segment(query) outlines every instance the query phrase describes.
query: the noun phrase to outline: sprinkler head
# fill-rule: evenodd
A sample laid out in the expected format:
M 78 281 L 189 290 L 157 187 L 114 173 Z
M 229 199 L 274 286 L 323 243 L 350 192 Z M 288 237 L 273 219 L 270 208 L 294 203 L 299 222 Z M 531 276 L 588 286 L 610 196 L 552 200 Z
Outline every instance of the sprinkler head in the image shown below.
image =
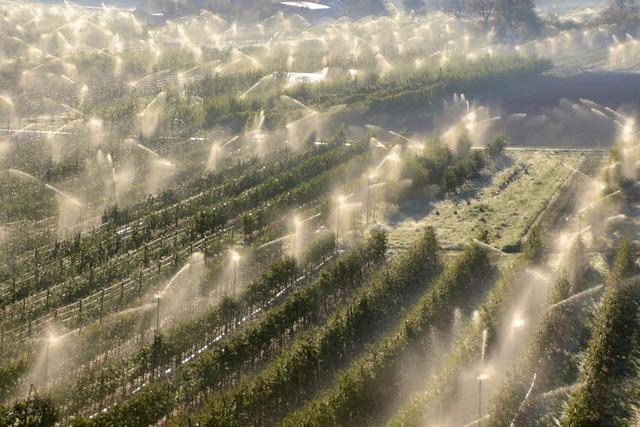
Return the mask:
M 400 159 L 400 158 L 396 153 L 392 153 L 387 156 L 387 157 L 389 161 L 399 161 Z
M 525 324 L 525 320 L 517 317 L 513 320 L 512 324 L 513 328 L 517 329 L 521 327 Z
M 478 310 L 474 310 L 472 314 L 472 319 L 474 323 L 479 323 L 480 321 L 480 315 Z

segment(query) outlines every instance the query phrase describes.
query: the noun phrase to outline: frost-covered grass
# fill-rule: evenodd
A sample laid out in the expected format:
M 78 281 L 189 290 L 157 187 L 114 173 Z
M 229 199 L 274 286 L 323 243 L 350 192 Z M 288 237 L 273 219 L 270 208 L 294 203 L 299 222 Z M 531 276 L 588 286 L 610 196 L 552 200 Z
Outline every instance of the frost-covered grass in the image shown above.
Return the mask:
M 387 211 L 385 217 L 385 226 L 391 228 L 389 239 L 391 250 L 399 250 L 405 248 L 414 239 L 417 232 L 429 225 L 435 227 L 439 240 L 444 247 L 457 247 L 480 235 L 486 229 L 489 244 L 499 248 L 516 244 L 572 171 L 562 163 L 576 168 L 586 155 L 581 152 L 527 151 L 509 151 L 504 158 L 488 168 L 485 178 L 474 183 L 458 197 L 431 203 L 427 201 L 413 201 L 411 205 Z

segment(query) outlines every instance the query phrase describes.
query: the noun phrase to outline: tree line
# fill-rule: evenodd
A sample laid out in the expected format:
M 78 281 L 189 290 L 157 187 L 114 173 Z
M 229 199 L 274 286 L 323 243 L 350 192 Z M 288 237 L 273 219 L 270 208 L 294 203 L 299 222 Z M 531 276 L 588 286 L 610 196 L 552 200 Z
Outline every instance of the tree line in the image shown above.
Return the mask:
M 535 11 L 535 5 L 533 0 L 402 0 L 405 10 L 421 14 L 436 10 L 440 10 L 459 18 L 468 17 L 480 19 L 487 28 L 492 26 L 506 36 L 522 30 L 530 34 L 536 34 L 540 28 L 539 20 Z

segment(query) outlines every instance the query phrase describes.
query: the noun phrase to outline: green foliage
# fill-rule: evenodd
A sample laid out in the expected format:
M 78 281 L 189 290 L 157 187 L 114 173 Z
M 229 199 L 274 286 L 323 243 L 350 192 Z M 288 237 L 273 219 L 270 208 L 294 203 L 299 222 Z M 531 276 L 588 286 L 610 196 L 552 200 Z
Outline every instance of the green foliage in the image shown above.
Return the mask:
M 280 293 L 305 270 L 311 280 L 318 262 L 335 249 L 335 238 L 329 235 L 306 253 L 300 266 L 290 259 L 280 259 L 248 286 L 246 294 L 237 299 L 226 298 L 218 306 L 166 330 L 128 356 L 108 358 L 99 367 L 87 362 L 116 343 L 125 343 L 141 327 L 134 316 L 123 316 L 105 326 L 94 324 L 73 362 L 86 367 L 53 387 L 52 396 L 66 414 L 83 410 L 118 393 L 121 384 L 133 385 L 147 374 L 157 380 L 136 393 L 129 401 L 92 420 L 78 419 L 79 424 L 143 425 L 152 423 L 214 390 L 230 388 L 246 370 L 256 370 L 281 351 L 297 333 L 329 317 L 331 323 L 316 329 L 321 343 L 303 338 L 261 377 L 280 382 L 283 388 L 273 392 L 280 397 L 301 392 L 294 398 L 301 402 L 315 377 L 332 372 L 341 360 L 348 361 L 371 336 L 368 328 L 384 325 L 438 267 L 437 245 L 432 229 L 422 241 L 372 280 L 333 317 L 334 312 L 367 278 L 366 274 L 385 259 L 386 234 L 375 231 L 364 246 L 334 262 L 307 286 L 290 294 Z M 145 293 L 173 275 L 189 254 L 202 248 L 209 263 L 227 247 L 235 230 L 242 229 L 248 243 L 278 230 L 277 218 L 295 208 L 320 203 L 337 182 L 352 173 L 357 174 L 369 158 L 366 143 L 347 144 L 345 128 L 340 127 L 334 143 L 298 154 L 276 153 L 278 160 L 265 165 L 251 159 L 193 179 L 180 176 L 175 186 L 140 203 L 114 206 L 103 214 L 103 225 L 27 254 L 16 269 L 6 271 L 13 292 L 2 302 L 7 326 L 24 331 L 49 316 L 69 316 L 62 319 L 71 329 L 101 318 L 106 314 L 137 304 Z M 318 85 L 298 85 L 290 90 L 317 107 L 339 102 L 368 104 L 381 112 L 407 101 L 408 107 L 434 102 L 450 91 L 491 85 L 499 80 L 536 73 L 547 66 L 541 62 L 516 59 L 490 61 L 486 58 L 473 63 L 455 58 L 446 69 L 391 73 L 389 80 L 374 73 L 359 79 Z M 181 129 L 229 125 L 241 130 L 262 109 L 268 111 L 267 125 L 277 125 L 293 114 L 277 106 L 278 94 L 238 101 L 237 92 L 261 79 L 262 73 L 248 72 L 223 75 L 216 73 L 186 88 L 184 94 L 167 91 L 168 108 L 163 131 L 181 137 Z M 442 184 L 452 193 L 479 174 L 485 160 L 481 153 L 455 155 L 435 140 L 422 155 L 412 160 L 416 185 Z M 102 118 L 107 125 L 118 125 L 124 135 L 133 130 L 138 113 L 151 100 L 128 89 L 119 102 L 97 102 L 86 107 L 85 114 Z M 224 339 L 219 350 L 212 350 L 186 368 L 179 361 L 206 337 L 231 329 L 238 319 L 275 297 L 281 304 L 263 312 L 263 319 L 235 335 Z M 12 357 L 0 370 L 0 395 L 8 395 L 34 356 L 23 359 Z M 36 165 L 46 180 L 52 182 L 76 175 L 83 163 L 75 160 Z M 164 52 L 158 67 L 191 68 L 192 59 L 186 52 Z M 459 298 L 456 274 L 430 303 Z M 276 418 L 278 409 L 257 398 L 240 402 Z M 424 305 L 423 310 L 439 309 L 420 321 L 435 320 L 450 307 Z M 35 346 L 29 342 L 1 349 L 14 355 Z M 383 7 L 379 0 L 349 3 L 350 8 Z M 162 137 L 142 141 L 155 149 L 164 147 Z M 19 213 L 35 206 L 18 202 L 9 208 Z M 33 410 L 25 402 L 21 412 L 47 413 L 45 405 Z M 168 366 L 177 373 L 166 379 L 157 377 Z M 301 367 L 283 375 L 272 367 Z M 145 64 L 143 58 L 126 62 L 134 68 Z M 246 415 L 234 412 L 229 419 L 241 419 Z M 16 193 L 24 192 L 24 186 L 15 186 Z M 42 201 L 42 212 L 52 208 Z M 10 339 L 23 340 L 27 333 Z M 304 361 L 286 359 L 292 355 Z M 4 409 L 0 420 L 8 419 Z M 418 336 L 425 331 L 416 326 Z
M 95 419 L 94 425 L 149 425 L 169 414 L 178 404 L 188 405 L 208 390 L 221 388 L 231 379 L 239 374 L 243 366 L 260 364 L 260 354 L 265 356 L 274 350 L 275 343 L 282 343 L 287 336 L 323 315 L 331 307 L 340 303 L 350 290 L 356 289 L 365 279 L 364 273 L 383 259 L 386 249 L 386 234 L 376 231 L 366 240 L 340 259 L 325 266 L 308 286 L 295 290 L 278 305 L 265 311 L 261 318 L 238 333 L 230 336 L 207 352 L 203 353 L 191 363 L 177 368 L 171 377 L 159 381 L 141 390 L 122 404 Z M 191 327 L 182 326 L 176 330 L 175 337 L 180 344 L 189 329 L 196 329 L 188 335 L 201 336 L 204 331 L 210 328 L 210 324 L 196 318 L 190 320 Z M 273 277 L 268 271 L 263 277 Z M 282 269 L 279 263 L 276 269 Z
M 432 416 L 439 416 L 437 407 L 442 403 L 454 398 L 460 375 L 480 358 L 478 343 L 482 341 L 482 334 L 486 329 L 490 346 L 506 314 L 504 309 L 514 302 L 514 286 L 519 283 L 518 276 L 521 271 L 543 254 L 540 238 L 536 236 L 537 244 L 528 243 L 529 248 L 521 253 L 490 292 L 479 311 L 479 323 L 473 327 L 459 340 L 455 341 L 444 364 L 440 367 L 434 383 L 427 389 L 414 395 L 404 407 L 399 410 L 388 424 L 393 427 L 421 426 Z M 531 377 L 526 369 L 521 369 L 521 375 L 515 375 L 511 372 L 508 380 L 504 384 L 504 390 L 498 390 L 498 397 L 492 404 L 491 414 L 496 416 L 496 425 L 509 425 L 514 414 L 531 382 Z M 544 212 L 538 226 L 533 227 L 537 235 L 552 229 L 562 217 L 557 211 L 563 212 L 566 208 L 563 202 L 558 204 L 552 203 Z M 554 331 L 554 337 L 566 339 L 566 332 L 557 326 L 567 325 L 567 321 L 559 322 L 550 319 L 546 324 Z M 554 298 L 560 299 L 567 294 L 569 283 L 564 276 L 556 287 L 558 291 Z M 536 342 L 546 349 L 550 345 L 536 338 Z M 564 352 L 554 352 L 554 356 L 564 356 Z
M 521 30 L 526 35 L 533 35 L 537 34 L 540 28 L 533 0 L 495 0 L 494 7 L 494 19 L 503 33 L 511 34 L 516 30 Z
M 546 313 L 535 334 L 524 360 L 511 372 L 493 400 L 490 411 L 492 423 L 499 426 L 508 426 L 527 392 L 533 373 L 537 373 L 536 384 L 537 390 L 548 390 L 578 381 L 571 357 L 565 349 L 577 349 L 582 336 L 578 330 L 580 309 L 573 305 L 561 305 Z M 570 251 L 565 267 L 571 272 L 568 276 L 563 274 L 556 282 L 550 297 L 549 304 L 557 303 L 586 288 L 585 273 L 588 266 L 585 262 L 585 254 L 581 240 L 577 239 Z M 600 418 L 592 413 L 590 408 L 582 407 L 592 405 L 591 399 L 602 400 L 594 389 L 582 393 L 596 393 L 595 396 L 585 397 L 579 392 L 574 395 L 571 412 L 572 416 L 567 416 L 565 425 L 589 425 L 607 423 L 608 417 Z M 609 278 L 610 286 L 617 288 L 621 294 L 616 297 L 609 295 L 603 296 L 603 304 L 614 304 L 610 299 L 633 298 L 635 294 L 629 293 L 630 285 L 620 281 L 624 279 L 624 271 L 627 267 L 626 262 L 617 263 Z M 611 327 L 620 327 L 621 325 L 604 325 L 614 319 L 604 319 L 608 316 L 615 316 L 612 312 L 621 308 L 608 307 L 613 311 L 606 315 L 601 312 L 607 308 L 602 308 L 598 316 L 600 324 L 592 336 L 589 348 L 603 346 L 604 337 L 597 338 L 599 333 L 609 333 Z M 534 412 L 536 404 L 532 402 L 518 414 L 518 424 L 526 424 L 533 423 L 527 417 Z M 636 302 L 628 301 L 623 303 L 628 305 L 626 322 L 635 318 Z M 618 253 L 618 259 L 627 258 L 628 248 L 621 244 Z M 618 331 L 613 334 L 621 338 L 610 337 L 613 340 L 623 339 L 624 332 Z M 603 369 L 603 373 L 611 373 L 608 369 L 601 366 L 587 369 Z M 589 360 L 594 364 L 600 363 L 592 354 Z M 583 377 L 593 379 L 590 372 L 582 372 Z M 608 395 L 608 402 L 615 401 Z M 606 332 L 597 330 L 605 327 Z M 592 409 L 597 412 L 597 405 Z
M 471 327 L 467 334 L 459 340 L 455 341 L 443 365 L 439 367 L 435 383 L 428 388 L 414 395 L 405 406 L 398 411 L 388 424 L 393 427 L 416 427 L 424 425 L 430 416 L 438 417 L 437 408 L 441 402 L 445 402 L 453 398 L 461 374 L 467 370 L 470 365 L 476 363 L 480 356 L 480 347 L 477 343 L 482 342 L 482 336 L 485 330 L 487 331 L 488 341 L 490 347 L 505 313 L 504 308 L 513 300 L 513 286 L 517 281 L 519 271 L 527 265 L 529 261 L 523 252 L 504 274 L 488 295 L 478 311 L 478 322 Z
M 443 178 L 442 186 L 445 192 L 451 194 L 456 193 L 467 181 L 480 177 L 480 172 L 485 165 L 485 159 L 483 154 L 478 151 L 474 151 L 467 157 L 457 161 L 452 165 L 448 167 Z
M 424 0 L 403 0 L 403 5 L 404 9 L 408 12 L 414 11 L 417 14 L 424 14 L 426 11 L 426 5 Z
M 507 147 L 509 143 L 509 139 L 507 135 L 503 133 L 498 133 L 493 139 L 487 146 L 485 150 L 487 156 L 492 159 L 496 159 L 502 156 L 506 147 Z
M 208 405 L 202 418 L 202 423 L 208 425 L 242 425 L 275 422 L 286 408 L 305 399 L 315 389 L 313 385 L 319 377 L 332 371 L 338 362 L 348 357 L 357 346 L 363 344 L 379 326 L 396 311 L 409 290 L 421 285 L 432 277 L 439 262 L 439 248 L 433 229 L 427 229 L 418 241 L 407 251 L 393 259 L 388 266 L 373 277 L 363 288 L 320 327 L 308 335 L 297 340 L 290 348 L 258 375 L 241 383 L 227 395 L 214 398 Z M 278 402 L 288 402 L 285 407 Z
M 175 360 L 183 360 L 185 356 L 194 346 L 202 343 L 203 338 L 215 331 L 226 334 L 239 318 L 250 316 L 257 308 L 266 309 L 270 302 L 276 302 L 274 296 L 285 290 L 301 272 L 289 257 L 274 261 L 260 276 L 248 284 L 246 292 L 240 293 L 239 298 L 224 297 L 220 303 L 189 318 L 181 321 L 163 330 L 161 335 L 156 335 L 152 343 L 143 345 L 126 359 L 118 360 L 89 369 L 75 375 L 71 382 L 65 382 L 51 389 L 50 393 L 56 403 L 71 412 L 79 409 L 92 402 L 100 400 L 110 393 L 116 393 L 123 382 L 135 383 L 138 377 L 162 367 L 171 366 Z M 305 266 L 312 268 L 327 259 L 335 247 L 327 244 L 327 240 L 334 241 L 323 236 L 310 243 L 309 253 L 313 253 L 316 258 L 305 257 Z M 99 342 L 116 343 L 118 337 L 110 336 L 104 331 L 110 328 L 104 327 L 102 336 L 94 333 Z M 131 322 L 124 322 L 115 326 L 115 330 L 122 331 L 132 328 Z M 145 315 L 132 317 L 133 325 L 143 322 Z M 130 373 L 123 377 L 123 372 Z M 217 276 L 213 280 L 220 280 Z
M 597 313 L 578 388 L 572 393 L 561 421 L 563 426 L 611 426 L 627 424 L 633 416 L 633 409 L 625 406 L 624 390 L 616 385 L 628 376 L 633 366 L 630 357 L 636 345 L 633 339 L 638 319 L 638 302 L 637 281 L 623 279 L 622 272 L 613 275 L 612 281 L 606 289 Z
M 614 264 L 614 271 L 617 276 L 617 278 L 622 279 L 630 277 L 635 273 L 635 251 L 628 237 L 624 236 L 620 242 Z
M 636 0 L 609 0 L 607 8 L 602 13 L 602 17 L 603 21 L 609 24 L 618 25 L 622 31 L 633 31 L 637 30 L 639 19 L 638 13 L 639 9 Z
M 277 213 L 278 205 L 282 206 L 281 203 L 290 204 L 295 203 L 301 197 L 310 197 L 306 200 L 313 200 L 325 193 L 329 187 L 331 180 L 338 176 L 342 177 L 349 170 L 354 169 L 350 166 L 345 168 L 338 167 L 338 169 L 330 169 L 326 172 L 326 167 L 336 166 L 341 161 L 346 160 L 349 156 L 345 158 L 344 153 L 335 160 L 332 160 L 324 166 L 315 164 L 312 162 L 304 162 L 298 165 L 299 171 L 303 171 L 308 176 L 313 176 L 308 174 L 320 173 L 321 179 L 297 179 L 296 177 L 290 176 L 291 181 L 288 181 L 295 187 L 280 198 L 280 202 L 271 203 L 268 210 L 259 211 L 261 215 L 268 214 L 271 221 L 281 215 Z M 88 385 L 83 381 L 77 381 L 78 392 L 70 393 L 65 394 L 70 398 L 87 399 L 91 399 L 92 393 L 99 389 L 84 386 Z M 113 376 L 113 381 L 108 384 L 104 389 L 113 391 L 115 386 L 116 390 L 120 381 L 120 374 L 117 370 Z M 351 151 L 355 148 L 354 154 L 365 150 L 366 146 L 362 144 L 355 144 L 350 147 L 340 146 L 339 149 Z M 121 292 L 112 292 L 111 294 L 116 296 L 115 300 L 111 299 L 110 307 L 115 308 L 121 307 L 122 302 L 122 298 L 118 296 Z M 320 149 L 315 149 L 303 156 L 309 159 L 319 155 L 327 154 L 325 147 Z M 79 250 L 83 248 L 83 243 L 81 237 L 77 234 L 76 242 L 71 245 L 75 250 Z M 10 368 L 7 378 L 20 373 L 23 369 L 16 365 Z M 185 211 L 178 209 L 163 210 L 163 214 L 171 214 L 175 215 Z M 323 241 L 324 248 L 330 250 L 333 246 L 333 238 L 329 241 Z M 180 239 L 180 244 L 188 250 L 193 250 L 193 248 L 189 248 L 189 241 Z M 177 346 L 172 350 L 175 354 L 184 351 L 184 346 Z M 252 203 L 249 198 L 246 202 L 250 206 L 260 206 L 260 203 L 256 203 L 254 198 Z M 169 270 L 162 275 L 157 280 L 167 279 L 167 273 L 172 274 Z M 139 286 L 136 286 L 132 291 L 139 297 L 140 295 L 138 290 Z M 91 313 L 85 310 L 83 314 L 83 319 L 86 319 Z M 157 227 L 157 217 L 153 216 L 149 219 L 156 223 L 153 225 Z M 94 281 L 94 287 L 97 276 L 90 272 L 89 275 Z M 248 192 L 243 196 L 252 195 L 254 197 L 261 193 L 252 193 Z M 305 262 L 312 261 L 308 253 L 305 257 Z M 267 177 L 269 173 L 269 168 L 262 168 Z M 149 362 L 145 362 L 140 366 L 150 366 Z M 104 247 L 103 241 L 99 241 L 100 248 Z M 240 181 L 234 180 L 232 185 L 237 185 Z M 95 381 L 95 378 L 84 378 L 89 381 Z M 10 380 L 6 385 L 10 388 L 12 388 Z M 98 238 L 87 233 L 87 236 L 92 238 Z M 130 252 L 127 255 L 131 261 L 132 255 Z M 301 182 L 300 186 L 295 186 L 295 182 Z M 92 314 L 95 316 L 100 315 L 99 311 Z M 241 205 L 236 205 L 235 208 L 242 209 Z M 156 270 L 154 263 L 152 263 L 152 270 Z M 145 279 L 144 283 L 148 286 L 149 281 Z M 286 174 L 291 174 L 293 170 L 289 170 Z M 356 163 L 361 164 L 360 158 Z M 278 195 L 277 191 L 271 194 Z M 221 247 L 215 250 L 220 250 L 224 247 L 220 246 Z M 175 247 L 175 239 L 171 239 L 174 240 L 173 246 Z M 88 394 L 84 391 L 92 391 Z M 145 255 L 147 252 L 145 244 Z M 176 264 L 174 268 L 180 266 Z M 108 339 L 113 339 L 117 337 L 112 337 Z M 104 388 L 100 386 L 100 391 Z M 252 180 L 247 183 L 255 182 Z M 315 254 L 321 254 L 321 251 Z M 89 354 L 93 354 L 90 350 Z M 203 336 L 200 333 L 199 337 Z M 162 246 L 162 239 L 160 243 Z M 268 178 L 274 178 L 273 176 Z M 211 244 L 208 246 L 211 248 Z M 93 286 L 91 289 L 95 289 Z
M 536 374 L 536 390 L 548 390 L 572 382 L 575 378 L 575 371 L 572 367 L 572 361 L 565 349 L 575 347 L 582 337 L 573 329 L 577 321 L 578 312 L 571 305 L 557 306 L 557 307 L 546 313 L 536 331 L 525 355 L 515 367 L 509 370 L 507 378 L 501 385 L 492 400 L 489 409 L 492 425 L 501 426 L 509 426 L 517 412 L 517 425 L 525 425 L 530 423 L 527 417 L 535 403 L 532 402 L 518 413 L 522 401 L 528 390 L 534 373 Z M 572 295 L 572 285 L 566 275 L 562 274 L 554 283 L 549 298 L 549 304 L 557 303 Z
M 477 292 L 485 275 L 489 270 L 489 261 L 486 251 L 474 244 L 468 248 L 450 264 L 418 302 L 415 308 L 406 315 L 394 332 L 388 335 L 342 372 L 333 386 L 315 399 L 309 402 L 300 410 L 285 418 L 282 424 L 286 426 L 310 426 L 341 425 L 346 426 L 361 423 L 365 420 L 374 418 L 385 409 L 383 402 L 391 401 L 403 382 L 403 369 L 411 369 L 404 363 L 403 356 L 410 352 L 423 354 L 429 350 L 429 335 L 432 331 L 447 330 L 454 308 L 468 303 L 469 292 Z
M 545 248 L 545 243 L 541 229 L 537 226 L 533 226 L 529 231 L 525 242 L 523 246 L 523 251 L 526 258 L 535 261 L 539 260 L 542 256 L 544 252 Z
M 131 238 L 126 238 L 126 244 L 119 244 L 121 237 L 116 228 L 102 228 L 99 233 L 87 234 L 75 245 L 65 243 L 67 250 L 59 254 L 61 258 L 73 259 L 63 277 L 58 269 L 45 269 L 47 276 L 34 277 L 22 285 L 13 298 L 19 300 L 29 295 L 40 296 L 40 305 L 30 307 L 30 315 L 34 317 L 59 306 L 96 292 L 96 286 L 103 287 L 136 274 L 139 270 L 139 264 L 131 261 L 135 259 L 153 264 L 169 255 L 170 249 L 162 243 L 173 230 L 174 241 L 173 251 L 183 250 L 200 236 L 217 232 L 242 213 L 251 220 L 244 223 L 246 231 L 251 233 L 275 219 L 284 210 L 320 197 L 348 169 L 340 166 L 366 152 L 368 146 L 362 142 L 350 146 L 334 145 L 311 150 L 299 155 L 294 155 L 259 171 L 250 170 L 239 178 L 209 189 L 187 203 L 174 204 L 173 209 L 162 209 L 160 214 L 141 211 L 144 219 L 136 221 L 129 228 Z M 34 292 L 57 284 L 62 279 L 68 279 L 70 285 L 62 288 L 58 287 L 46 304 L 41 295 Z M 149 244 L 155 245 L 154 257 L 149 259 L 149 250 L 140 250 Z M 119 255 L 126 256 L 127 263 L 114 263 L 113 258 Z M 197 234 L 185 235 L 186 230 L 194 230 Z M 138 249 L 134 255 L 132 249 Z
M 7 408 L 0 406 L 0 425 L 7 426 L 42 427 L 55 426 L 58 420 L 58 413 L 51 401 L 36 394 L 27 400 L 18 402 L 11 407 Z
M 587 255 L 582 238 L 578 237 L 571 249 L 568 257 L 566 270 L 569 282 L 573 293 L 581 292 L 588 284 L 586 276 L 589 266 Z
M 30 367 L 30 358 L 25 354 L 24 354 L 10 361 L 5 359 L 0 367 L 0 400 L 3 400 L 8 397 L 18 383 L 19 377 Z
M 466 92 L 481 88 L 486 90 L 499 85 L 503 85 L 508 81 L 515 81 L 545 71 L 550 67 L 550 63 L 536 59 L 515 57 L 502 57 L 498 60 L 484 57 L 476 61 L 469 61 L 455 57 L 449 65 L 436 74 L 418 75 L 410 79 L 406 79 L 402 85 L 389 83 L 379 85 L 375 91 L 368 94 L 365 99 L 375 112 L 393 112 L 397 113 L 414 110 L 435 103 L 435 101 L 452 92 Z M 358 96 L 357 101 L 364 100 Z
M 413 189 L 421 189 L 431 185 L 439 185 L 445 193 L 455 194 L 467 181 L 480 177 L 480 173 L 486 162 L 483 154 L 478 151 L 474 151 L 460 158 L 456 158 L 451 151 L 442 142 L 438 135 L 434 135 L 427 143 L 424 153 L 408 157 L 403 170 L 403 178 L 411 179 Z

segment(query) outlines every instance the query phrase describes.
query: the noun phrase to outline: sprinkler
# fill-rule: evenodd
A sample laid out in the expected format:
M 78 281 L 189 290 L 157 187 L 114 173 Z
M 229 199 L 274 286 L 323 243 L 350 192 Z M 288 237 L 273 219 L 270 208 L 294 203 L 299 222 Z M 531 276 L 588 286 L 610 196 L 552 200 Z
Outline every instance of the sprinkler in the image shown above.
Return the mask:
M 231 253 L 231 258 L 233 262 L 234 266 L 233 275 L 233 297 L 235 298 L 236 289 L 237 273 L 238 265 L 241 258 L 240 256 L 237 252 L 233 251 Z

